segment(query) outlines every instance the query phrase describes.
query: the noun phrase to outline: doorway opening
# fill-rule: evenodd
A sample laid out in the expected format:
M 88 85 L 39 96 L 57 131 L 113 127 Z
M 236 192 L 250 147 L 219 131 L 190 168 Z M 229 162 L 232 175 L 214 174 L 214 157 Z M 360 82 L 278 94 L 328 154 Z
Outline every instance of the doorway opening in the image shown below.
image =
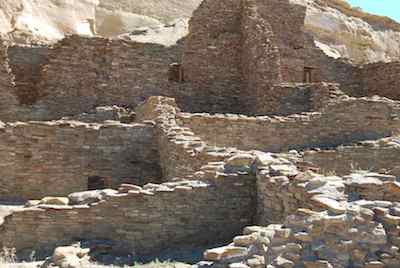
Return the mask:
M 88 183 L 87 187 L 89 191 L 93 190 L 104 189 L 106 188 L 106 182 L 105 178 L 97 176 L 91 176 L 89 177 L 88 178 Z

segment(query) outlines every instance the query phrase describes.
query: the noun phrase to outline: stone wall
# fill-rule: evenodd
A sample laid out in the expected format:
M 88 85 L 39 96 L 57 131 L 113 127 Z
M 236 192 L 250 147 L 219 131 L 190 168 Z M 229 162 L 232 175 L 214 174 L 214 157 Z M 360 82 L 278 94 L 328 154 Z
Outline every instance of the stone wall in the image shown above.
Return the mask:
M 347 199 L 345 195 L 345 182 L 342 178 L 334 176 L 323 176 L 311 173 L 302 173 L 290 162 L 281 160 L 280 163 L 273 163 L 268 168 L 260 166 L 257 173 L 257 224 L 265 226 L 274 223 L 281 223 L 290 215 L 294 213 L 300 208 L 305 208 L 317 211 L 326 209 L 328 204 L 339 210 L 344 210 Z M 324 192 L 329 193 L 329 196 L 324 194 Z
M 363 92 L 361 93 L 365 96 L 377 95 L 382 96 L 393 99 L 398 100 L 400 99 L 399 91 L 400 87 L 398 82 L 400 78 L 400 62 L 394 62 L 390 63 L 379 63 L 364 65 L 361 70 L 361 80 Z
M 393 176 L 369 173 L 359 173 L 343 177 L 318 175 L 311 172 L 299 172 L 290 161 L 285 162 L 264 154 L 256 160 L 258 201 L 258 223 L 264 226 L 249 226 L 244 229 L 243 234 L 234 238 L 232 243 L 226 246 L 208 250 L 204 254 L 205 262 L 197 263 L 196 268 L 214 268 L 245 267 L 256 268 L 268 266 L 275 267 L 324 267 L 328 268 L 367 267 L 395 268 L 400 260 L 400 254 L 398 250 L 400 216 L 398 202 L 400 185 Z
M 241 235 L 234 238 L 228 246 L 207 250 L 204 255 L 206 261 L 198 263 L 195 268 L 213 268 L 246 267 L 255 268 L 268 266 L 275 267 L 313 267 L 336 268 L 358 267 L 373 268 L 377 267 L 384 268 L 395 268 L 400 261 L 400 255 L 398 251 L 399 217 L 398 211 L 399 207 L 394 203 L 387 202 L 385 206 L 382 202 L 361 202 L 353 204 L 351 208 L 341 212 L 324 211 L 319 212 L 301 208 L 291 215 L 281 224 L 272 224 L 265 227 L 257 226 L 246 227 Z
M 52 50 L 49 57 L 49 62 L 41 73 L 42 79 L 38 86 L 40 92 L 38 101 L 35 105 L 46 109 L 48 117 L 53 118 L 85 112 L 97 106 L 111 105 L 128 106 L 134 107 L 150 96 L 157 95 L 168 95 L 168 72 L 169 64 L 180 61 L 180 54 L 178 46 L 168 48 L 159 45 L 130 42 L 97 38 L 84 38 L 76 36 L 71 36 L 58 43 Z
M 237 150 L 231 149 L 219 148 L 215 146 L 209 146 L 197 136 L 188 128 L 180 126 L 177 121 L 177 113 L 180 111 L 174 99 L 163 97 L 150 97 L 146 102 L 139 106 L 136 110 L 138 122 L 144 122 L 150 120 L 154 120 L 156 127 L 156 135 L 158 143 L 160 155 L 160 164 L 163 171 L 163 175 L 165 179 L 180 178 L 184 176 L 192 175 L 203 166 L 210 162 L 215 162 L 222 161 Z
M 109 195 L 106 200 L 89 205 L 67 206 L 41 205 L 16 212 L 6 218 L 1 230 L 1 246 L 9 248 L 15 248 L 20 252 L 24 250 L 34 250 L 38 253 L 52 249 L 60 245 L 67 245 L 75 241 L 95 239 L 111 240 L 121 245 L 123 249 L 142 257 L 148 254 L 155 254 L 164 249 L 177 249 L 192 246 L 205 246 L 228 240 L 245 226 L 253 223 L 253 218 L 255 214 L 254 195 L 255 191 L 255 181 L 247 176 L 237 176 L 233 175 L 210 179 L 208 183 L 196 181 L 186 181 L 174 183 L 166 183 L 162 185 L 148 185 L 143 188 L 132 186 L 132 190 Z
M 257 0 L 256 3 L 259 14 L 271 25 L 274 36 L 274 40 L 278 47 L 280 56 L 280 63 L 282 77 L 282 81 L 287 82 L 303 82 L 305 36 L 303 31 L 303 27 L 306 13 L 306 7 L 294 4 L 293 4 L 288 0 L 273 0 L 267 1 Z
M 241 60 L 241 68 L 244 81 L 244 88 L 241 89 L 242 93 L 240 97 L 242 105 L 244 105 L 247 112 L 254 113 L 261 113 L 265 112 L 265 106 L 269 106 L 269 100 L 271 93 L 271 88 L 274 84 L 282 81 L 280 56 L 273 31 L 271 26 L 261 15 L 257 6 L 258 1 L 248 0 L 242 2 L 242 10 L 241 27 L 242 37 Z M 250 92 L 245 89 L 252 89 Z
M 150 125 L 139 124 L 125 125 L 117 123 L 99 124 L 86 124 L 77 122 L 61 121 L 54 122 L 39 122 L 2 124 L 0 130 L 0 153 L 1 163 L 0 178 L 2 186 L 0 192 L 0 199 L 35 199 L 50 195 L 61 196 L 74 192 L 88 190 L 88 177 L 96 176 L 110 180 L 110 187 L 125 182 L 141 184 L 160 181 L 161 177 L 158 149 L 154 137 L 154 127 Z
M 262 102 L 258 102 L 257 110 L 257 114 L 264 115 L 280 115 L 284 116 L 306 112 L 318 111 L 325 107 L 330 101 L 334 101 L 339 96 L 344 94 L 339 91 L 337 84 L 317 83 L 283 83 L 274 85 L 268 93 L 263 95 Z
M 323 82 L 338 83 L 341 90 L 350 96 L 359 97 L 366 96 L 362 94 L 361 77 L 360 68 L 341 58 L 335 59 L 325 54 L 322 50 L 315 46 L 313 38 L 306 35 L 306 49 L 303 50 L 304 54 L 305 66 L 314 68 L 312 71 L 311 76 L 312 82 Z
M 12 73 L 15 77 L 15 93 L 17 97 L 19 105 L 29 105 L 34 104 L 37 100 L 39 92 L 36 84 L 40 81 L 42 68 L 48 62 L 48 55 L 50 51 L 49 47 L 43 46 L 19 46 L 13 45 L 8 48 L 7 54 Z
M 362 170 L 383 173 L 388 173 L 396 176 L 400 176 L 400 168 L 399 170 L 398 165 L 400 154 L 400 145 L 396 137 L 393 138 L 383 139 L 382 140 L 361 142 L 357 144 L 346 146 L 341 146 L 335 149 L 329 150 L 316 150 L 306 151 L 302 153 L 302 160 L 318 168 L 320 172 L 327 174 L 328 173 L 336 174 L 341 176 L 349 174 L 355 170 Z
M 192 96 L 196 101 L 196 106 L 190 111 L 206 111 L 215 112 L 228 111 L 238 113 L 243 112 L 239 97 L 242 87 L 241 64 L 241 43 L 242 39 L 241 32 L 241 1 L 226 1 L 204 0 L 194 13 L 190 21 L 189 34 L 185 42 L 185 47 L 183 61 L 183 66 L 185 74 L 185 81 L 191 84 Z
M 354 173 L 345 177 L 346 179 L 346 191 L 349 195 L 352 200 L 382 201 L 398 202 L 400 195 L 400 184 L 394 176 L 388 175 L 381 175 L 376 173 L 366 172 Z
M 5 77 L 3 99 L 7 96 L 8 100 L 3 103 L 9 107 L 0 113 L 0 119 L 8 121 L 25 120 L 50 120 L 59 119 L 64 116 L 72 116 L 90 111 L 99 106 L 117 105 L 134 108 L 150 96 L 157 95 L 173 95 L 184 108 L 188 108 L 190 95 L 186 94 L 182 88 L 184 83 L 168 81 L 169 64 L 181 61 L 182 41 L 174 46 L 166 47 L 160 45 L 127 41 L 120 39 L 88 38 L 77 36 L 69 36 L 59 42 L 52 47 L 36 47 L 4 46 L 4 57 L 2 61 L 6 72 Z
M 237 1 L 225 0 L 221 1 L 209 0 L 203 2 L 190 21 L 190 33 L 185 44 L 183 64 L 187 86 L 184 91 L 194 98 L 191 108 L 183 110 L 194 112 L 258 114 L 272 113 L 269 107 L 277 104 L 268 102 L 277 95 L 285 96 L 286 91 L 279 92 L 282 88 L 276 85 L 285 82 L 304 83 L 305 68 L 312 68 L 311 81 L 306 82 L 328 82 L 341 84 L 340 88 L 349 95 L 361 96 L 361 79 L 359 68 L 343 60 L 329 57 L 315 45 L 313 38 L 303 32 L 305 13 L 305 7 L 286 1 L 267 1 L 249 0 Z
M 7 108 L 0 112 L 0 118 L 4 120 L 49 120 L 88 112 L 98 106 L 115 105 L 135 107 L 150 96 L 159 95 L 174 97 L 181 108 L 188 112 L 235 113 L 254 115 L 272 114 L 278 97 L 287 97 L 287 88 L 279 85 L 283 82 L 303 83 L 306 68 L 312 68 L 311 82 L 325 82 L 339 83 L 341 90 L 352 96 L 369 96 L 376 93 L 396 99 L 396 81 L 398 70 L 396 63 L 367 65 L 362 68 L 355 66 L 344 60 L 329 57 L 315 45 L 313 38 L 303 32 L 305 9 L 288 1 L 230 0 L 207 0 L 195 11 L 190 23 L 190 33 L 185 39 L 170 47 L 126 41 L 118 39 L 88 38 L 76 36 L 70 36 L 51 47 L 24 47 L 12 46 L 5 50 L 6 79 L 3 97 L 9 99 L 1 104 Z M 168 73 L 171 63 L 178 63 L 182 81 L 168 81 Z M 288 110 L 297 110 L 296 104 L 292 106 Z M 287 103 L 277 103 L 283 107 Z
M 182 113 L 178 115 L 180 124 L 190 129 L 210 146 L 229 147 L 235 147 L 241 150 L 249 150 L 254 149 L 275 152 L 296 149 L 314 148 L 319 147 L 324 148 L 364 140 L 370 140 L 390 136 L 399 130 L 398 116 L 400 107 L 398 103 L 383 98 L 342 98 L 337 101 L 329 104 L 321 113 L 311 113 L 286 117 L 248 117 L 240 115 L 218 115 Z

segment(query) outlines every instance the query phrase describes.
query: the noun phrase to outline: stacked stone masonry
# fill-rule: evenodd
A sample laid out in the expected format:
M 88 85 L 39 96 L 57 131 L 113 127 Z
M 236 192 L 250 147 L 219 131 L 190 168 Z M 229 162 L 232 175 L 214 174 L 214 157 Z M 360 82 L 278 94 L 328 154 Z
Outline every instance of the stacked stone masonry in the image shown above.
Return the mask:
M 318 171 L 326 174 L 331 173 L 341 176 L 349 174 L 353 170 L 363 170 L 389 174 L 399 177 L 400 175 L 400 171 L 398 167 L 399 156 L 400 150 L 398 137 L 391 137 L 373 141 L 364 141 L 356 144 L 345 146 L 339 146 L 338 148 L 327 150 L 309 150 L 302 152 L 299 158 L 300 162 L 305 162 L 305 166 L 309 165 L 316 167 Z
M 190 246 L 205 246 L 228 240 L 245 226 L 252 224 L 254 213 L 254 200 L 255 188 L 254 179 L 237 176 L 225 176 L 213 179 L 214 183 L 187 181 L 157 185 L 148 184 L 143 189 L 137 186 L 125 191 L 111 193 L 105 200 L 87 205 L 70 206 L 40 205 L 16 212 L 6 218 L 1 233 L 2 237 L 1 242 L 2 247 L 14 248 L 20 251 L 27 250 L 39 252 L 49 251 L 57 246 L 65 245 L 86 239 L 102 239 L 117 242 L 121 248 L 129 252 L 133 252 L 139 256 L 149 254 L 155 254 L 163 249 Z M 201 210 L 202 216 L 192 212 Z
M 198 263 L 196 267 L 268 267 L 398 267 L 400 260 L 399 241 L 398 236 L 400 222 L 398 202 L 400 184 L 391 176 L 369 173 L 359 173 L 344 177 L 331 176 L 327 177 L 309 172 L 301 172 L 288 162 L 280 162 L 275 158 L 267 158 L 263 156 L 256 160 L 263 167 L 257 171 L 258 207 L 258 224 L 278 223 L 262 227 L 254 226 L 245 228 L 242 235 L 235 237 L 228 246 L 207 250 L 204 255 L 206 261 Z
M 73 192 L 84 191 L 88 189 L 88 179 L 95 176 L 109 180 L 107 187 L 115 186 L 125 182 L 130 183 L 144 184 L 148 182 L 160 182 L 161 176 L 158 149 L 156 145 L 153 125 L 143 124 L 126 125 L 114 122 L 103 124 L 88 124 L 72 121 L 55 121 L 51 122 L 8 123 L 0 125 L 0 147 L 1 163 L 0 178 L 2 186 L 0 192 L 0 199 L 39 199 L 47 195 L 63 196 Z
M 331 147 L 363 140 L 374 139 L 391 136 L 398 131 L 400 125 L 398 119 L 400 108 L 399 103 L 383 98 L 363 98 L 359 99 L 345 97 L 328 105 L 320 112 L 299 114 L 286 117 L 269 117 L 265 116 L 255 117 L 249 117 L 241 115 L 225 114 L 212 115 L 208 114 L 198 114 L 180 113 L 179 118 L 182 125 L 191 129 L 197 135 L 211 145 L 222 147 L 236 147 L 242 150 L 248 150 L 255 149 L 275 152 L 310 148 Z
M 1 87 L 5 92 L 0 103 L 0 118 L 4 120 L 49 120 L 87 112 L 98 106 L 115 105 L 135 107 L 153 94 L 174 97 L 182 109 L 189 112 L 238 113 L 251 115 L 282 114 L 282 109 L 274 110 L 278 96 L 285 96 L 287 88 L 280 83 L 307 83 L 324 82 L 339 83 L 341 91 L 355 97 L 378 95 L 398 99 L 397 93 L 398 63 L 379 63 L 356 67 L 344 59 L 334 59 L 328 56 L 314 44 L 314 40 L 302 31 L 306 12 L 304 7 L 290 3 L 290 1 L 226 0 L 221 1 L 205 0 L 194 13 L 190 23 L 190 34 L 173 46 L 167 47 L 155 44 L 132 42 L 119 39 L 90 38 L 75 36 L 70 36 L 50 47 L 36 46 L 21 47 L 7 44 L 2 45 L 4 56 L 1 61 L 2 68 L 6 68 L 4 78 L 8 81 Z M 168 78 L 170 66 L 180 66 L 181 78 L 178 82 Z M 295 107 L 285 112 L 297 112 Z
M 191 18 L 188 36 L 171 46 L 112 39 L 70 36 L 50 47 L 4 44 L 0 45 L 0 121 L 0 201 L 29 200 L 23 207 L 0 219 L 0 248 L 15 248 L 19 257 L 34 252 L 47 256 L 54 248 L 84 241 L 111 241 L 117 251 L 133 253 L 137 259 L 165 251 L 209 246 L 234 240 L 229 245 L 208 250 L 204 254 L 205 261 L 195 264 L 196 268 L 398 268 L 400 261 L 400 170 L 398 166 L 399 153 L 400 107 L 398 91 L 399 62 L 355 66 L 344 59 L 332 59 L 317 47 L 313 39 L 303 32 L 306 9 L 287 0 L 204 0 Z

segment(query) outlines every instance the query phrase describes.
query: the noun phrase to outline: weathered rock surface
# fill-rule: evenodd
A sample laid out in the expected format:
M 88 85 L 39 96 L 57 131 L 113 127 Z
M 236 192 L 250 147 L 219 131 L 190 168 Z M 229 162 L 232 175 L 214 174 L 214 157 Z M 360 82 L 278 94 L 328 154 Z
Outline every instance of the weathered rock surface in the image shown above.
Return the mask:
M 364 13 L 356 9 L 352 9 L 344 0 L 291 0 L 291 2 L 302 5 L 307 6 L 307 13 L 305 21 L 305 30 L 314 37 L 317 45 L 327 54 L 336 58 L 342 57 L 351 59 L 354 63 L 369 63 L 382 61 L 387 62 L 400 60 L 400 48 L 398 44 L 400 40 L 400 24 L 393 21 L 388 18 L 380 17 Z
M 190 0 L 183 3 L 175 0 L 152 1 L 144 0 L 137 1 L 81 0 L 76 1 L 58 0 L 46 0 L 40 1 L 18 0 L 12 1 L 2 0 L 0 3 L 0 32 L 3 37 L 18 43 L 27 43 L 31 42 L 46 43 L 52 43 L 62 38 L 67 34 L 79 34 L 87 36 L 92 36 L 99 35 L 107 37 L 115 37 L 121 34 L 131 32 L 137 28 L 144 27 L 159 28 L 173 20 L 178 19 L 187 19 L 200 2 L 199 0 Z M 185 34 L 185 25 L 174 28 L 181 34 Z
M 135 1 L 87 0 L 82 0 L 71 2 L 64 0 L 59 1 L 53 0 L 35 1 L 19 0 L 11 1 L 1 0 L 0 5 L 0 31 L 3 37 L 19 43 L 40 42 L 51 43 L 62 38 L 67 34 L 79 34 L 89 36 L 115 37 L 124 34 L 123 38 L 143 42 L 153 42 L 168 45 L 173 44 L 179 39 L 187 34 L 187 20 L 202 0 L 189 0 L 184 2 L 173 0 L 152 1 L 146 0 Z M 348 58 L 357 63 L 368 63 L 382 61 L 388 62 L 400 59 L 400 49 L 398 45 L 400 38 L 400 25 L 390 19 L 366 14 L 352 8 L 340 0 L 290 0 L 294 3 L 307 6 L 306 31 L 314 37 L 317 45 L 328 55 L 336 58 L 341 57 Z
M 89 258 L 88 254 L 90 250 L 88 249 L 83 249 L 78 246 L 66 246 L 64 247 L 59 247 L 55 249 L 53 254 L 51 258 L 44 263 L 40 268 L 49 268 L 53 267 L 64 268 L 78 268 L 83 267 L 89 264 Z

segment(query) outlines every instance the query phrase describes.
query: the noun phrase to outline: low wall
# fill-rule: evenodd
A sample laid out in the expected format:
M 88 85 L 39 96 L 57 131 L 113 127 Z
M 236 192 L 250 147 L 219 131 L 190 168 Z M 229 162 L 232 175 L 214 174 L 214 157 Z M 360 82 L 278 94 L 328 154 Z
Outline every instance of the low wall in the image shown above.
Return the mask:
M 390 136 L 399 129 L 400 125 L 398 119 L 400 105 L 398 103 L 382 98 L 344 98 L 339 101 L 330 104 L 320 113 L 312 113 L 282 117 L 248 117 L 240 115 L 224 115 L 192 114 L 184 113 L 178 114 L 178 120 L 181 125 L 189 128 L 210 146 L 229 147 L 235 147 L 241 150 L 249 150 L 254 149 L 273 152 L 319 147 L 324 148 L 364 140 L 370 140 Z
M 376 141 L 361 142 L 359 144 L 347 146 L 341 146 L 333 150 L 305 151 L 303 154 L 302 158 L 305 162 L 310 163 L 314 166 L 318 167 L 319 171 L 326 174 L 329 173 L 333 173 L 341 176 L 349 174 L 356 170 L 362 170 L 383 173 L 388 173 L 400 177 L 400 169 L 398 165 L 400 157 L 400 143 L 396 142 L 396 138 L 389 138 Z
M 346 190 L 352 200 L 358 200 L 379 201 L 381 200 L 393 202 L 398 202 L 400 195 L 400 184 L 394 176 L 386 175 L 382 175 L 375 173 L 370 173 L 366 172 L 366 173 L 357 174 L 357 173 L 343 177 L 346 178 Z
M 336 98 L 336 94 L 340 94 L 337 84 L 319 83 L 281 83 L 281 84 L 273 86 L 268 94 L 264 94 L 263 101 L 259 103 L 257 114 L 262 115 L 280 115 L 284 116 L 306 112 L 311 112 L 318 111 L 327 105 L 331 99 L 331 95 Z
M 162 168 L 164 179 L 168 179 L 192 175 L 204 165 L 210 162 L 222 161 L 237 149 L 230 149 L 220 148 L 213 146 L 209 146 L 199 137 L 194 134 L 191 129 L 180 126 L 177 121 L 177 115 L 179 109 L 174 99 L 163 97 L 151 97 L 136 109 L 136 121 L 141 122 L 148 120 L 154 120 L 156 124 L 156 133 L 160 155 L 160 164 Z
M 195 246 L 208 245 L 229 240 L 233 236 L 239 233 L 244 226 L 252 224 L 255 211 L 254 197 L 255 193 L 255 180 L 246 176 L 234 176 L 221 177 L 208 183 L 190 181 L 158 185 L 150 185 L 142 190 L 132 190 L 126 193 L 120 193 L 108 196 L 107 200 L 88 206 L 41 206 L 24 209 L 6 217 L 0 232 L 2 238 L 0 243 L 3 247 L 16 248 L 18 252 L 25 250 L 34 250 L 38 253 L 48 250 L 60 245 L 67 245 L 75 241 L 95 239 L 111 240 L 120 244 L 126 250 L 140 256 L 148 254 L 156 254 L 163 249 L 177 249 L 189 246 Z
M 334 176 L 324 176 L 316 174 L 311 174 L 303 173 L 297 170 L 293 163 L 288 162 L 273 164 L 267 168 L 261 167 L 257 174 L 257 224 L 264 226 L 270 224 L 283 222 L 287 216 L 294 213 L 300 208 L 305 208 L 320 211 L 328 208 L 332 209 L 329 205 L 333 204 L 333 209 L 344 210 L 347 199 L 345 195 L 345 184 L 342 178 Z M 325 198 L 329 198 L 327 202 Z M 330 193 L 328 195 L 323 193 Z
M 88 189 L 88 177 L 95 176 L 110 179 L 111 187 L 125 181 L 143 184 L 150 181 L 159 181 L 161 177 L 158 149 L 154 139 L 154 126 L 142 124 L 126 125 L 117 123 L 103 124 L 87 124 L 71 121 L 55 121 L 53 122 L 37 122 L 4 124 L 0 125 L 0 156 L 2 160 L 0 164 L 0 178 L 1 184 L 0 199 L 35 199 L 50 195 L 62 196 L 77 191 L 83 191 Z

